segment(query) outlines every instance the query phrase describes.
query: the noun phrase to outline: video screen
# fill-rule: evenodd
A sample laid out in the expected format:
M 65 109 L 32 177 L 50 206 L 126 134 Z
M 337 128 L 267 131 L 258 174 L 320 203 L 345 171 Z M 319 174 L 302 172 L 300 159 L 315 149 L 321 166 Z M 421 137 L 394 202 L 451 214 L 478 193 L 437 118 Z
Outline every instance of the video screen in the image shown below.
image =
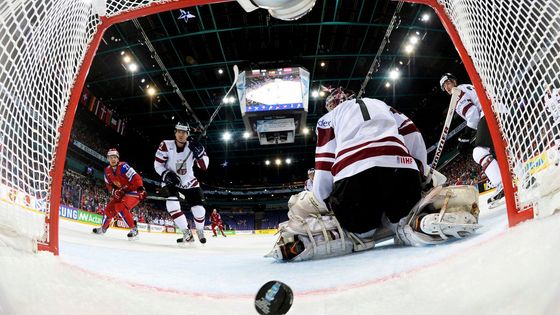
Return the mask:
M 308 100 L 309 74 L 305 69 L 299 68 L 279 68 L 281 69 L 255 70 L 245 71 L 244 76 L 244 84 L 238 85 L 238 90 L 240 97 L 240 102 L 242 113 L 269 111 L 307 109 Z

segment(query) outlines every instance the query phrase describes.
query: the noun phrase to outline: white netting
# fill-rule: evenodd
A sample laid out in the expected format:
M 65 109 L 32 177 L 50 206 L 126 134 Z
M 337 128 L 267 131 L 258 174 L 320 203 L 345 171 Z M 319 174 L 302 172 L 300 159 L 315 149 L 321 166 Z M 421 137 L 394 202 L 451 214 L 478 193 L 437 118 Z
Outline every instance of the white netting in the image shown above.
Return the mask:
M 510 167 L 514 174 L 513 182 L 517 184 L 519 201 L 524 204 L 551 192 L 542 187 L 557 171 L 554 161 L 560 136 L 558 111 L 560 104 L 556 102 L 545 103 L 545 85 L 560 89 L 560 1 L 556 0 L 525 1 L 499 0 L 488 1 L 472 0 L 438 0 L 459 33 L 460 38 L 472 60 L 490 100 L 506 146 Z
M 50 214 L 51 175 L 56 147 L 60 136 L 59 129 L 63 121 L 73 85 L 90 44 L 101 20 L 97 13 L 100 0 L 47 1 L 43 0 L 10 0 L 0 2 L 0 200 L 0 227 L 34 238 L 45 237 L 44 241 L 48 242 L 48 236 L 44 231 L 43 217 Z M 168 1 L 115 1 L 106 2 L 107 16 L 114 16 L 126 11 Z M 30 215 L 28 209 L 39 210 L 44 215 Z

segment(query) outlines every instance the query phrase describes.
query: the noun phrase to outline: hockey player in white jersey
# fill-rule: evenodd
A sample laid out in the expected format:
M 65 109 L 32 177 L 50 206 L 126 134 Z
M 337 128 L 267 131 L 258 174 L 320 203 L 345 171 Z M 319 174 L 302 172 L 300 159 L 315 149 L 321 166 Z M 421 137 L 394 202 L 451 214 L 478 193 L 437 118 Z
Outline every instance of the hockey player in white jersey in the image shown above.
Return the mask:
M 552 118 L 553 122 L 552 133 L 555 137 L 559 137 L 560 133 L 560 88 L 552 88 L 549 86 L 546 87 L 546 92 L 544 97 L 546 109 L 551 113 Z M 555 138 L 554 140 L 556 144 L 560 146 L 559 139 Z
M 315 176 L 313 192 L 303 192 L 290 198 L 288 216 L 290 220 L 280 225 L 280 238 L 268 256 L 285 261 L 305 260 L 336 256 L 373 248 L 377 241 L 396 236 L 396 243 L 415 246 L 440 243 L 451 237 L 462 237 L 476 231 L 478 190 L 469 186 L 442 189 L 438 187 L 421 200 L 421 175 L 419 171 L 426 164 L 425 147 L 413 155 L 405 143 L 402 133 L 412 134 L 418 130 L 408 126 L 407 118 L 398 123 L 389 106 L 380 100 L 366 98 L 359 100 L 353 99 L 353 92 L 338 87 L 326 100 L 327 114 L 320 118 L 317 124 L 317 142 L 315 164 Z M 446 207 L 441 205 L 447 197 Z
M 193 168 L 195 164 L 202 170 L 206 170 L 209 164 L 209 159 L 202 144 L 193 139 L 189 138 L 190 129 L 188 123 L 178 123 L 175 127 L 175 139 L 162 141 L 155 155 L 154 167 L 156 172 L 161 176 L 162 184 L 167 191 L 168 195 L 166 203 L 167 210 L 173 219 L 178 228 L 183 232 L 183 238 L 177 240 L 177 242 L 190 242 L 194 241 L 193 235 L 188 226 L 187 220 L 181 208 L 178 196 L 183 197 L 189 205 L 194 218 L 197 235 L 201 243 L 205 243 L 206 239 L 203 231 L 205 219 L 204 196 L 198 181 L 193 172 Z
M 469 84 L 464 84 L 458 85 L 456 77 L 449 73 L 445 73 L 439 81 L 441 89 L 451 95 L 453 87 L 457 87 L 461 91 L 457 103 L 455 111 L 462 118 L 467 122 L 467 126 L 459 137 L 459 143 L 458 148 L 461 153 L 467 152 L 470 147 L 472 138 L 476 135 L 476 138 L 472 155 L 475 162 L 481 166 L 487 177 L 496 189 L 495 193 L 488 199 L 488 206 L 492 208 L 504 202 L 504 193 L 501 176 L 498 163 L 494 156 L 494 149 L 488 126 L 479 99 L 473 86 Z

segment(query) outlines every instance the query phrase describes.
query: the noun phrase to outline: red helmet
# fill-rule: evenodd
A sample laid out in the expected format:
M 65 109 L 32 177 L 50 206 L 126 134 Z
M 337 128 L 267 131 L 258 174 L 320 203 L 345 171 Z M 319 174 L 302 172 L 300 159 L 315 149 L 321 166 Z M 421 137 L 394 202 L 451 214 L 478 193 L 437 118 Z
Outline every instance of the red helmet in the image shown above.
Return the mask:
M 355 93 L 353 91 L 342 88 L 344 87 L 339 87 L 337 88 L 332 90 L 330 94 L 326 99 L 325 104 L 326 109 L 329 111 L 333 110 L 333 109 L 341 103 L 347 100 L 353 99 L 355 97 Z
M 118 150 L 116 148 L 112 148 L 110 149 L 109 149 L 107 153 L 107 157 L 112 156 L 117 156 L 117 158 L 121 158 L 120 157 Z

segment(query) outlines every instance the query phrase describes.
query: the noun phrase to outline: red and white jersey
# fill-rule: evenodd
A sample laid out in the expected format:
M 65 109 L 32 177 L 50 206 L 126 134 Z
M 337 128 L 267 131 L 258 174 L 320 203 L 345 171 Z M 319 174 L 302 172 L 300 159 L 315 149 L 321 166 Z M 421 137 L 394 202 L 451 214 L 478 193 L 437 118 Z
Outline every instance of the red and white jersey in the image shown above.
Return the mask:
M 557 89 L 552 89 L 550 95 L 547 92 L 545 95 L 545 104 L 547 109 L 552 115 L 555 124 L 560 124 L 560 89 L 556 88 Z
M 218 225 L 222 223 L 222 221 L 221 217 L 219 213 L 212 213 L 210 219 L 211 219 L 211 223 L 215 224 L 219 224 Z
M 467 126 L 471 128 L 476 130 L 478 125 L 479 121 L 484 115 L 481 105 L 473 85 L 469 84 L 461 84 L 456 87 L 461 91 L 459 96 L 455 110 L 457 114 L 461 117 L 467 122 Z
M 375 99 L 363 98 L 371 119 L 366 121 L 363 117 L 358 103 L 354 100 L 349 100 L 340 104 L 334 109 L 320 118 L 317 124 L 317 143 L 315 159 L 315 175 L 313 189 L 314 195 L 320 200 L 326 199 L 332 191 L 334 182 L 354 175 L 373 167 L 406 168 L 418 170 L 416 163 L 410 154 L 404 142 L 403 136 L 399 134 L 397 122 L 385 103 Z
M 305 182 L 304 190 L 307 191 L 313 191 L 313 180 L 309 179 L 308 178 Z
M 422 136 L 420 132 L 416 126 L 407 116 L 395 109 L 389 106 L 389 108 L 397 124 L 399 133 L 404 139 L 405 144 L 410 153 L 412 157 L 421 162 L 423 167 L 424 171 L 428 170 L 427 159 L 427 152 L 425 143 Z
M 134 194 L 139 187 L 143 186 L 143 182 L 141 177 L 136 172 L 136 171 L 125 162 L 119 162 L 115 168 L 108 166 L 104 169 L 104 179 L 106 186 L 107 190 L 111 193 L 113 189 L 118 189 L 123 188 L 129 194 Z
M 195 162 L 200 169 L 206 170 L 209 164 L 209 159 L 205 152 L 204 155 L 201 159 L 196 160 L 188 147 L 188 141 L 183 148 L 177 148 L 175 140 L 165 140 L 161 142 L 155 156 L 154 167 L 156 172 L 161 176 L 164 171 L 169 170 L 175 173 L 179 176 L 181 183 L 178 187 L 186 189 L 191 188 L 200 187 L 199 183 L 194 174 L 193 169 Z M 184 163 L 182 162 L 186 159 L 188 160 Z

